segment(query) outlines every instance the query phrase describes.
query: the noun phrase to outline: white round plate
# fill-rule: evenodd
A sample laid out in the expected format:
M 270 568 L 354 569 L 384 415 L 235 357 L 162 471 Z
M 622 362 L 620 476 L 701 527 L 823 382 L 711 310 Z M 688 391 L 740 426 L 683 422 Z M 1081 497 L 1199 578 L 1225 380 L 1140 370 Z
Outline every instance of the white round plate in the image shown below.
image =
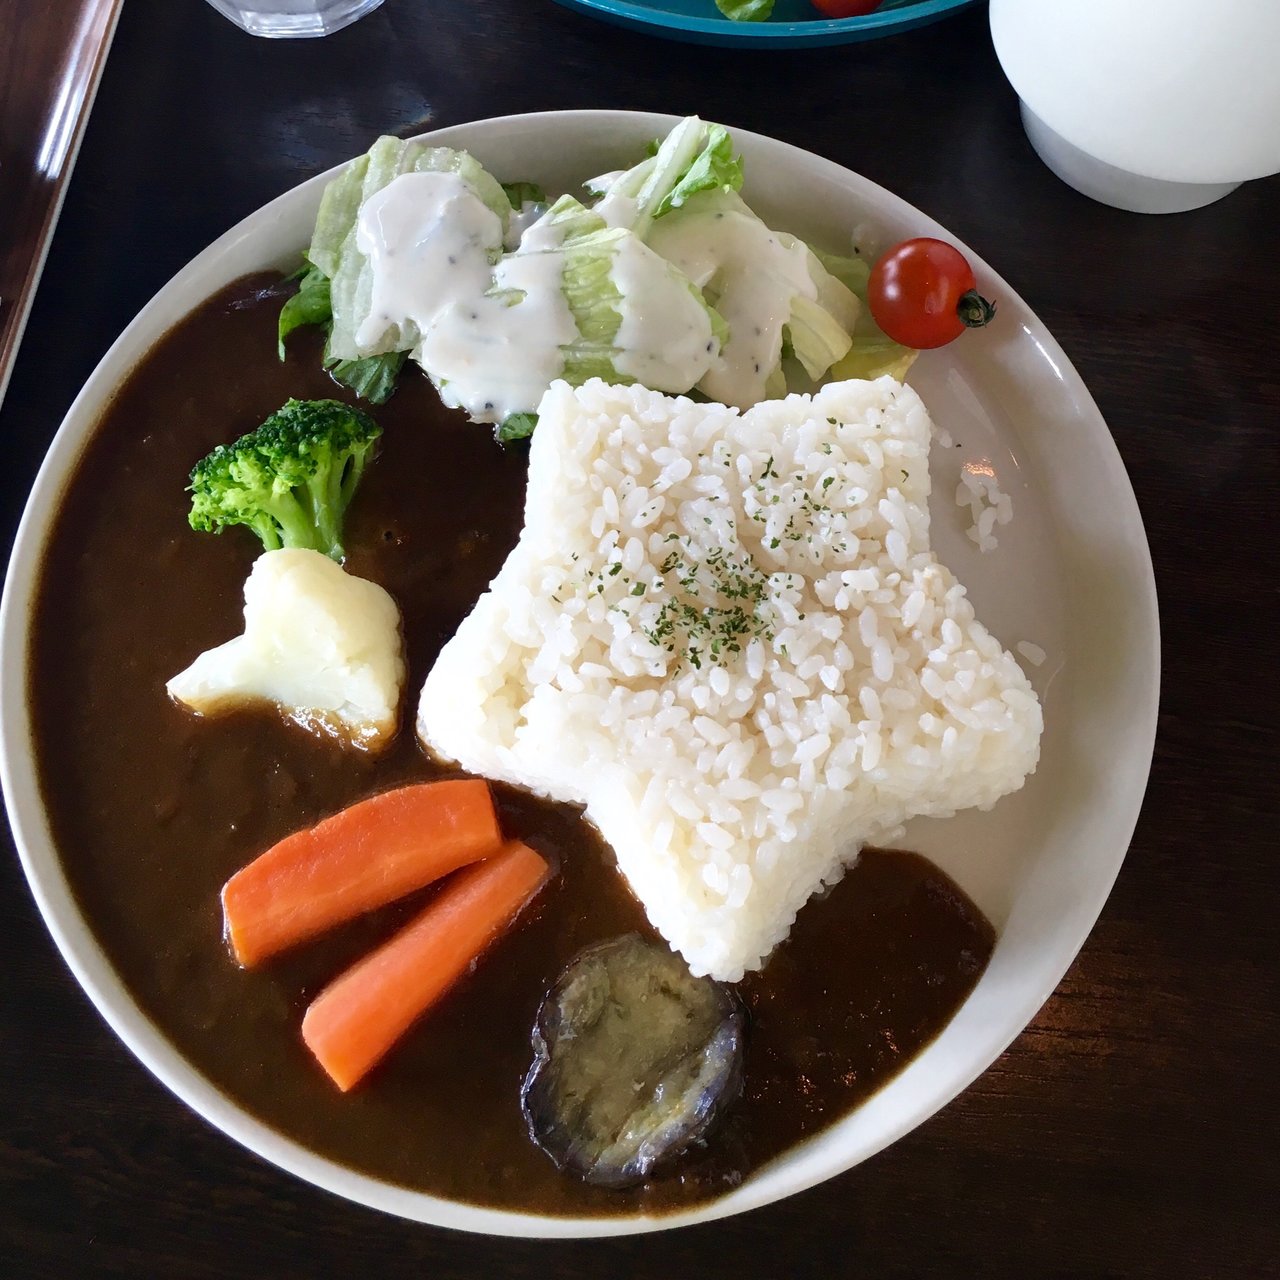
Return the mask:
M 742 1212 L 811 1186 L 859 1163 L 928 1118 L 977 1077 L 1028 1023 L 1061 979 L 1097 917 L 1119 869 L 1137 819 L 1151 760 L 1158 699 L 1159 637 L 1154 579 L 1139 511 L 1117 450 L 1091 397 L 1056 342 L 1011 288 L 967 249 L 982 292 L 1000 303 L 994 326 L 920 358 L 910 377 L 954 446 L 934 445 L 932 518 L 938 554 L 968 586 L 979 616 L 1008 648 L 1029 640 L 1048 656 L 1028 673 L 1045 701 L 1042 764 L 1023 790 L 987 812 L 911 824 L 905 844 L 933 857 L 976 900 L 999 932 L 993 959 L 970 997 L 937 1039 L 862 1107 L 710 1204 L 660 1217 L 550 1218 L 462 1205 L 377 1181 L 320 1157 L 249 1116 L 203 1077 L 141 1013 L 104 956 L 68 888 L 40 799 L 26 696 L 28 622 L 43 549 L 65 483 L 105 403 L 133 365 L 192 305 L 243 274 L 266 268 L 292 269 L 308 241 L 327 173 L 303 184 L 251 215 L 198 256 L 157 294 L 111 348 L 70 409 L 37 478 L 18 534 L 0 612 L 0 765 L 12 827 L 35 898 L 69 966 L 109 1023 L 149 1069 L 202 1116 L 259 1155 L 321 1187 L 379 1209 L 442 1226 L 505 1235 L 561 1237 L 619 1234 L 666 1228 Z M 850 249 L 852 227 L 873 248 L 921 233 L 952 240 L 940 226 L 893 195 L 831 162 L 765 137 L 732 130 L 746 164 L 745 198 L 768 222 L 834 251 Z M 486 120 L 437 131 L 432 142 L 469 149 L 501 180 L 536 180 L 554 192 L 629 162 L 676 118 L 623 112 L 575 111 Z M 982 554 L 964 534 L 969 517 L 952 501 L 962 465 L 992 468 L 1015 508 L 995 550 Z

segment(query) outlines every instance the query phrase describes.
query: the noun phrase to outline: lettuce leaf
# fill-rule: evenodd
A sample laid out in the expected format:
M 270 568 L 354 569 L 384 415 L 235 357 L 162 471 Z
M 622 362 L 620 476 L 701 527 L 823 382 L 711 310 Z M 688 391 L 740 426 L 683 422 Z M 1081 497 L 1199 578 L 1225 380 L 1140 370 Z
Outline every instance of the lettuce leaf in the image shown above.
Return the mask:
M 740 191 L 744 176 L 741 156 L 734 156 L 731 137 L 723 127 L 717 124 L 706 125 L 705 141 L 702 148 L 682 174 L 655 205 L 652 215 L 655 219 L 683 205 L 692 195 L 705 191 Z
M 522 182 L 500 184 L 512 210 L 517 211 L 527 204 L 547 204 L 547 196 L 542 187 L 534 183 Z
M 862 256 L 843 256 L 814 250 L 826 270 L 857 296 L 862 305 L 861 315 L 853 330 L 853 340 L 848 352 L 831 368 L 830 375 L 831 380 L 875 379 L 887 373 L 902 382 L 920 352 L 896 343 L 880 330 L 871 314 L 866 295 L 872 265 Z
M 729 324 L 727 340 L 721 343 L 721 357 L 700 383 L 700 389 L 717 400 L 741 407 L 817 382 L 848 352 L 861 308 L 856 296 L 827 270 L 805 242 L 784 232 L 774 231 L 751 210 L 736 191 L 719 188 L 705 191 L 651 226 L 649 246 L 685 270 Z M 783 369 L 784 348 L 795 359 L 788 371 Z
M 364 184 L 371 157 L 367 154 L 353 160 L 328 186 L 323 193 L 315 227 L 306 259 L 330 279 L 337 273 L 342 248 L 349 233 L 353 231 L 364 196 Z
M 286 355 L 286 339 L 297 328 L 309 325 L 327 325 L 331 319 L 330 280 L 318 267 L 305 261 L 298 291 L 284 303 L 278 319 L 278 356 L 282 362 Z
M 816 301 L 798 294 L 792 297 L 790 311 L 784 330 L 794 355 L 810 378 L 816 381 L 822 378 L 832 366 L 846 355 L 852 345 L 852 336 L 833 314 Z
M 618 307 L 623 297 L 612 277 L 613 251 L 625 231 L 604 229 L 578 237 L 563 246 L 564 264 L 561 287 L 579 332 L 583 349 L 611 349 L 621 324 L 621 314 Z
M 354 160 L 325 191 L 307 258 L 330 277 L 333 326 L 330 336 L 330 352 L 339 360 L 355 360 L 392 351 L 409 351 L 420 339 L 413 326 L 391 325 L 372 343 L 358 344 L 356 334 L 371 308 L 372 272 L 356 241 L 358 215 L 363 202 L 403 174 L 413 172 L 455 172 L 499 219 L 504 235 L 513 209 L 501 185 L 467 152 L 384 136 L 375 141 L 366 156 Z M 501 253 L 501 239 L 494 248 L 494 261 Z
M 871 265 L 866 259 L 859 256 L 845 256 L 828 253 L 816 248 L 813 251 L 827 272 L 838 280 L 857 296 L 865 307 L 867 301 L 867 289 Z
M 367 357 L 356 360 L 340 360 L 326 355 L 324 363 L 327 370 L 335 380 L 351 389 L 359 397 L 367 400 L 374 404 L 384 404 L 396 388 L 398 377 L 408 353 L 404 352 L 390 352 L 377 356 Z
M 562 350 L 565 358 L 563 378 L 576 386 L 596 376 L 617 385 L 631 384 L 636 378 L 618 366 L 619 358 L 626 357 L 628 363 L 655 370 L 654 388 L 671 392 L 687 391 L 700 375 L 695 375 L 686 386 L 663 385 L 672 378 L 673 365 L 664 363 L 670 352 L 625 349 L 619 341 L 625 299 L 614 270 L 615 255 L 628 247 L 632 252 L 632 271 L 638 261 L 647 274 L 646 288 L 666 290 L 668 297 L 680 298 L 680 291 L 685 289 L 706 317 L 705 339 L 697 339 L 700 368 L 705 370 L 727 334 L 725 323 L 696 286 L 678 268 L 639 242 L 632 232 L 615 226 L 567 240 L 559 251 L 565 256 L 561 287 L 581 339 Z
M 763 21 L 771 16 L 775 0 L 716 0 L 716 4 L 721 14 L 733 21 Z
M 682 120 L 635 165 L 586 184 L 599 200 L 589 205 L 566 194 L 544 209 L 547 195 L 533 182 L 501 184 L 467 153 L 384 137 L 344 169 L 324 193 L 298 291 L 284 303 L 277 325 L 280 353 L 293 330 L 308 323 L 326 327 L 325 368 L 360 396 L 382 403 L 391 393 L 408 352 L 442 388 L 452 375 L 425 367 L 433 349 L 411 320 L 390 325 L 376 337 L 368 331 L 373 281 L 370 265 L 355 243 L 360 209 L 366 200 L 405 172 L 454 172 L 495 215 L 504 237 L 481 245 L 495 278 L 486 296 L 518 309 L 525 301 L 524 287 L 502 283 L 547 278 L 540 272 L 510 272 L 503 250 L 557 256 L 561 290 L 578 337 L 560 346 L 564 379 L 576 384 L 595 376 L 619 384 L 639 379 L 657 389 L 688 393 L 692 388 L 671 385 L 701 365 L 700 391 L 729 403 L 745 403 L 835 378 L 903 376 L 916 356 L 878 331 L 865 305 L 869 264 L 864 258 L 819 253 L 796 237 L 769 229 L 742 201 L 743 166 L 727 129 L 694 116 Z M 682 316 L 678 341 L 658 341 L 622 294 L 643 279 L 648 312 Z M 739 20 L 760 20 L 769 15 L 773 0 L 717 0 L 723 12 Z M 494 432 L 501 441 L 526 438 L 537 420 L 532 412 L 509 412 Z M 684 288 L 704 311 L 707 329 L 683 299 Z M 760 284 L 767 283 L 767 316 L 761 320 Z
M 733 154 L 731 137 L 722 125 L 706 123 L 696 116 L 689 116 L 676 125 L 659 146 L 655 154 L 615 177 L 602 198 L 609 210 L 607 220 L 611 226 L 625 226 L 645 240 L 653 220 L 685 205 L 690 198 L 702 192 L 727 192 L 740 190 L 743 180 L 742 160 Z
M 308 325 L 320 326 L 325 330 L 326 347 L 322 363 L 335 380 L 354 391 L 357 396 L 376 404 L 383 404 L 393 392 L 407 353 L 396 352 L 353 360 L 341 359 L 331 354 L 329 347 L 332 324 L 329 278 L 304 256 L 304 266 L 299 274 L 299 290 L 287 300 L 281 310 L 277 325 L 279 358 L 284 361 L 286 339 L 295 329 Z
M 540 232 L 550 232 L 550 239 L 553 244 L 559 244 L 605 230 L 607 225 L 602 217 L 573 197 L 566 194 L 558 198 L 525 234 L 531 242 L 538 239 Z
M 497 428 L 495 432 L 495 438 L 500 442 L 504 443 L 526 439 L 531 436 L 537 425 L 538 417 L 537 413 L 515 413 L 507 416 Z
M 920 352 L 899 345 L 881 334 L 877 337 L 873 335 L 855 334 L 849 350 L 829 371 L 829 380 L 836 381 L 861 379 L 872 380 L 888 374 L 902 382 Z

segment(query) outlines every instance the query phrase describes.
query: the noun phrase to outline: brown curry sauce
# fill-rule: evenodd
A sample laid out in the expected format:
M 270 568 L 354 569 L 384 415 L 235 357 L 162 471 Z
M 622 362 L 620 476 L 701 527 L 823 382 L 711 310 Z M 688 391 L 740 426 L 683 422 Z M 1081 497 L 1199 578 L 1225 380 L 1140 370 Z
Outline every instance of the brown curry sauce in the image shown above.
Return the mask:
M 526 450 L 495 446 L 489 431 L 442 407 L 426 379 L 409 369 L 391 402 L 374 410 L 385 437 L 347 519 L 348 569 L 385 585 L 402 608 L 409 666 L 400 737 L 378 758 L 342 749 L 262 711 L 201 720 L 168 700 L 163 684 L 201 652 L 241 631 L 242 583 L 260 546 L 247 530 L 200 536 L 187 528 L 187 472 L 204 453 L 254 427 L 288 398 L 345 397 L 321 370 L 317 335 L 296 334 L 284 364 L 272 358 L 282 286 L 265 275 L 237 282 L 203 304 L 158 343 L 116 394 L 68 485 L 47 553 L 31 641 L 35 747 L 44 796 L 65 870 L 89 925 L 141 1008 L 204 1075 L 249 1112 L 322 1155 L 385 1180 L 463 1201 L 534 1212 L 589 1215 L 664 1211 L 716 1197 L 797 1141 L 836 1121 L 892 1077 L 943 1028 L 978 980 L 995 943 L 991 924 L 947 877 L 917 854 L 869 849 L 837 887 L 802 911 L 788 941 L 739 988 L 750 1014 L 744 1093 L 710 1141 L 643 1186 L 622 1192 L 587 1186 L 559 1173 L 527 1137 L 519 1101 L 537 1006 L 564 965 L 587 944 L 649 926 L 598 837 L 576 811 L 498 787 L 503 829 L 556 858 L 561 873 L 510 933 L 351 1095 L 340 1095 L 303 1047 L 298 1028 L 308 1000 L 426 899 L 429 890 L 251 971 L 238 969 L 222 939 L 219 888 L 233 872 L 280 837 L 377 790 L 451 772 L 426 758 L 412 734 L 413 701 L 436 654 L 499 568 L 521 527 Z

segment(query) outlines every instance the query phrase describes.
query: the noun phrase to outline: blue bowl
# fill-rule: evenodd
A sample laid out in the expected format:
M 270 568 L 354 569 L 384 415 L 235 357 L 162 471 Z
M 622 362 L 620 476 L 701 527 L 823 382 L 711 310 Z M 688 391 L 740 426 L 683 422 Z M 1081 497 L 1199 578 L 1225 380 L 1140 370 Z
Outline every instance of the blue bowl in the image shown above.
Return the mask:
M 768 48 L 834 45 L 876 38 L 930 23 L 975 2 L 971 0 L 887 0 L 877 11 L 864 16 L 839 19 L 824 19 L 808 0 L 776 0 L 772 18 L 763 22 L 733 22 L 721 15 L 713 0 L 556 0 L 562 4 L 616 24 L 666 38 L 709 45 Z

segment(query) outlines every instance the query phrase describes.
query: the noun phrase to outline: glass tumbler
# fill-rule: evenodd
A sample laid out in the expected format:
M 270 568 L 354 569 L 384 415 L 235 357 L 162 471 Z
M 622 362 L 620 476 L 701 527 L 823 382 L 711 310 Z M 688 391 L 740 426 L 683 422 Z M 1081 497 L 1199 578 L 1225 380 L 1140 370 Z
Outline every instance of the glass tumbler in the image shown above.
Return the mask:
M 349 25 L 378 7 L 383 0 L 207 0 L 213 7 L 245 31 L 257 36 L 273 38 L 299 38 L 324 36 Z

